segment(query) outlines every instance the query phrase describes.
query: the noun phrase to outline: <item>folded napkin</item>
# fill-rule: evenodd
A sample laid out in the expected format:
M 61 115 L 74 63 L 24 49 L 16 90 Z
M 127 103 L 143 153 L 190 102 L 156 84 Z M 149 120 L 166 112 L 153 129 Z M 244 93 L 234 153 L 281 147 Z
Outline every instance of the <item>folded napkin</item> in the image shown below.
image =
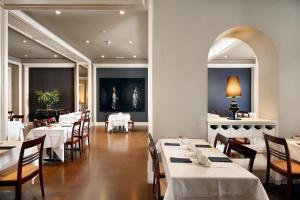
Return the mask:
M 5 150 L 15 148 L 17 146 L 0 146 L 0 150 Z
M 165 146 L 180 146 L 180 144 L 178 143 L 164 143 Z
M 172 157 L 170 158 L 171 162 L 176 163 L 192 163 L 192 161 L 188 158 L 178 158 Z
M 227 157 L 208 157 L 208 159 L 212 162 L 230 162 L 231 164 L 232 160 Z
M 195 147 L 202 148 L 213 148 L 209 145 L 203 144 L 196 144 Z

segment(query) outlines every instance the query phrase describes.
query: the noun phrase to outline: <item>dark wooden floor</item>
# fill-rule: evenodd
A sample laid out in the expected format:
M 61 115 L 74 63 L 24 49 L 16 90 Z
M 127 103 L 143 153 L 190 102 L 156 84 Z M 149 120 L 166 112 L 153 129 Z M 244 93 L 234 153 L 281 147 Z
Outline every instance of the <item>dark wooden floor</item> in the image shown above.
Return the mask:
M 45 163 L 44 168 L 44 175 L 46 199 L 53 200 L 83 200 L 87 199 L 92 200 L 153 200 L 152 190 L 151 185 L 147 184 L 147 133 L 146 129 L 141 129 L 127 135 L 122 133 L 108 134 L 104 132 L 103 128 L 92 128 L 91 149 L 86 151 L 82 158 L 78 156 L 74 162 L 68 161 L 64 163 L 59 162 Z M 39 187 L 38 179 L 34 185 L 29 182 L 23 185 L 23 200 L 35 200 L 42 199 Z M 285 187 L 272 185 L 267 190 L 271 200 L 281 200 L 285 199 Z M 13 188 L 0 188 L 0 200 L 9 200 L 14 199 L 14 195 Z M 294 186 L 295 199 L 300 199 L 300 186 L 298 185 Z

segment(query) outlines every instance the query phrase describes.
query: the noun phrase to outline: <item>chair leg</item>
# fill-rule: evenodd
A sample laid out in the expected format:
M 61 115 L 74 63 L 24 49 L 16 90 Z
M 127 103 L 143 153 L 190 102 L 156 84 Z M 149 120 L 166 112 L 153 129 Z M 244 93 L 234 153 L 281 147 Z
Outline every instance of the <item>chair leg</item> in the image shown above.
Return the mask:
M 90 139 L 89 134 L 87 138 L 88 140 L 88 146 L 90 150 Z
M 155 190 L 155 175 L 153 175 L 153 188 L 152 189 L 154 194 Z
M 266 187 L 268 185 L 269 181 L 270 172 L 270 168 L 268 167 L 267 166 L 266 177 L 265 181 Z
M 83 148 L 81 143 L 82 143 L 83 140 L 81 138 L 78 143 L 79 147 L 80 156 L 82 156 L 82 148 Z
M 42 168 L 39 173 L 40 180 L 40 184 L 42 195 L 43 199 L 45 195 L 44 192 L 44 188 L 43 177 Z
M 292 199 L 292 188 L 293 182 L 292 184 L 293 180 L 292 177 L 288 176 L 287 179 L 287 199 Z
M 21 184 L 17 184 L 16 188 L 15 189 L 15 196 L 16 200 L 21 200 L 22 196 L 22 185 Z
M 71 156 L 72 162 L 74 159 L 74 153 L 73 144 L 71 144 Z

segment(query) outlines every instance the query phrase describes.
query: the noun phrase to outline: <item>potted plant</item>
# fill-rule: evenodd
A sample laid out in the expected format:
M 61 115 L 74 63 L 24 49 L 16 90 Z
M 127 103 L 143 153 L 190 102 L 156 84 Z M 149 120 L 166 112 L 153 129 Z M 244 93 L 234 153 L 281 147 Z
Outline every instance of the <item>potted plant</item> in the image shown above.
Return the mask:
M 45 92 L 41 90 L 35 92 L 37 96 L 37 101 L 48 110 L 50 110 L 54 104 L 58 103 L 60 100 L 60 93 L 56 88 L 55 90 L 49 91 L 45 91 Z

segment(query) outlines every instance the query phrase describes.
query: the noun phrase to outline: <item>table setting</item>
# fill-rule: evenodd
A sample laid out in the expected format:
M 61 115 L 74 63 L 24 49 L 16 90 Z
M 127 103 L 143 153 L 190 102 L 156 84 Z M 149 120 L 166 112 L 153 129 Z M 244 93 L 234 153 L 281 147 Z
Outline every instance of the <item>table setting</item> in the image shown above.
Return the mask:
M 200 139 L 193 139 L 182 138 L 178 139 L 160 139 L 156 145 L 161 153 L 162 159 L 168 185 L 164 200 L 203 199 L 269 199 L 259 179 L 248 171 L 232 161 L 231 159 L 204 140 Z

